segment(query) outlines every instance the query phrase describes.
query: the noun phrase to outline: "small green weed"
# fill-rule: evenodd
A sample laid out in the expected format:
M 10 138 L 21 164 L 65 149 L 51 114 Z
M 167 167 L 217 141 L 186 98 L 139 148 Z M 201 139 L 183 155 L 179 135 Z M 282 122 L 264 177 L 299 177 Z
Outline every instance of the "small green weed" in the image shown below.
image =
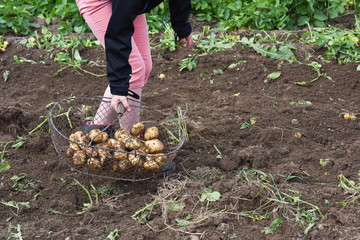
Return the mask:
M 29 202 L 24 202 L 8 201 L 9 202 L 5 201 L 2 197 L 0 203 L 1 203 L 6 206 L 10 208 L 13 214 L 17 217 L 19 217 L 20 209 L 23 207 L 27 208 L 25 209 L 30 209 L 30 207 Z M 16 210 L 16 212 L 13 211 L 12 208 L 15 208 Z
M 23 173 L 20 173 L 22 174 L 12 176 L 10 179 L 11 179 L 13 185 L 12 186 L 13 189 L 20 192 L 25 192 L 29 190 L 31 191 L 35 186 L 34 180 L 28 178 L 27 174 Z
M 280 225 L 283 221 L 283 218 L 279 217 L 281 218 L 277 218 L 272 221 L 270 225 L 266 227 L 262 230 L 260 231 L 266 234 L 273 234 L 275 231 Z
M 186 69 L 189 71 L 191 71 L 196 68 L 198 62 L 197 60 L 199 56 L 195 55 L 193 55 L 189 54 L 187 58 L 183 59 L 178 63 L 179 67 L 179 71 L 182 71 Z
M 21 225 L 19 224 L 17 224 L 17 226 L 10 225 L 8 229 L 9 234 L 10 233 L 7 239 L 18 238 L 16 239 L 22 240 L 24 239 L 22 235 L 21 229 Z M 14 229 L 17 232 L 13 232 Z

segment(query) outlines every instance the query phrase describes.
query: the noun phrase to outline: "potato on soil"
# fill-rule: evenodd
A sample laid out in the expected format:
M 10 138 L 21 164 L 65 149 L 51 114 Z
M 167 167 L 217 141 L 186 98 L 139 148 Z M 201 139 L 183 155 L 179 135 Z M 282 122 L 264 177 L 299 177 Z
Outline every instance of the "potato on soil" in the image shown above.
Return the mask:
M 88 133 L 87 137 L 95 143 L 99 143 L 107 141 L 109 137 L 107 133 L 105 132 L 100 132 L 102 131 L 98 129 L 94 129 L 92 130 Z
M 344 115 L 344 119 L 347 120 L 349 120 L 351 118 L 351 114 L 349 113 L 345 113 Z
M 149 153 L 151 154 L 162 153 L 164 149 L 164 146 L 162 142 L 158 139 L 151 139 L 153 140 L 149 140 L 145 142 L 145 146 L 149 149 Z
M 144 125 L 140 122 L 136 122 L 138 123 L 133 124 L 130 131 L 133 135 L 137 136 L 143 133 L 144 129 Z
M 72 158 L 73 159 L 73 163 L 77 166 L 83 166 L 81 165 L 85 164 L 87 156 L 86 155 L 84 151 L 83 151 L 80 150 L 75 152 Z
M 149 160 L 151 161 L 145 161 L 143 165 L 144 169 L 145 169 L 151 172 L 158 172 L 160 168 L 159 169 L 159 165 L 153 160 Z
M 102 164 L 100 160 L 96 158 L 89 158 L 87 162 L 90 169 L 94 171 L 100 171 L 102 168 Z
M 136 137 L 132 137 L 132 138 L 125 141 L 125 145 L 126 149 L 131 150 L 137 149 L 141 148 L 141 143 L 140 139 L 139 139 Z
M 158 138 L 159 134 L 159 131 L 157 127 L 153 126 L 154 127 L 150 127 L 145 130 L 144 137 L 145 140 L 149 140 Z
M 132 164 L 126 159 L 122 160 L 118 162 L 118 167 L 119 171 L 124 172 L 130 171 L 129 170 L 132 166 Z

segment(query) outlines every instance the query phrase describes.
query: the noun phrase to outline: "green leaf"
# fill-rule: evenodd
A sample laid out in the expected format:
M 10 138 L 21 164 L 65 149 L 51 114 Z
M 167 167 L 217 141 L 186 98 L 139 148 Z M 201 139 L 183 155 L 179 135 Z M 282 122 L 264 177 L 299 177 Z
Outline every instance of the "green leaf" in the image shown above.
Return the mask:
M 242 124 L 240 128 L 241 129 L 245 129 L 250 127 L 251 125 L 248 123 L 246 122 Z
M 270 225 L 266 227 L 262 230 L 260 231 L 263 232 L 266 234 L 273 234 L 274 232 L 280 225 L 283 221 L 283 218 L 276 218 L 278 219 L 274 219 Z
M 185 203 L 179 203 L 173 202 L 169 202 L 168 204 L 167 202 L 168 209 L 171 211 L 178 211 L 176 212 L 183 210 L 185 207 L 186 206 Z
M 5 70 L 3 74 L 4 82 L 7 82 L 8 78 L 9 78 L 10 72 L 9 70 Z
M 296 82 L 296 85 L 305 86 L 306 86 L 307 83 L 303 81 L 304 82 Z
M 348 205 L 348 202 L 338 202 L 338 204 L 344 207 Z
M 4 163 L 0 163 L 0 173 L 4 172 L 11 169 L 10 163 L 6 162 L 2 162 Z
M 328 164 L 330 160 L 328 159 L 320 159 L 320 164 L 323 168 L 324 167 Z
M 320 21 L 324 21 L 327 20 L 327 16 L 319 10 L 317 8 L 315 11 L 314 18 Z
M 282 72 L 272 72 L 274 73 L 270 73 L 267 77 L 273 80 L 274 80 L 280 77 L 281 73 Z
M 304 25 L 310 21 L 310 18 L 306 16 L 301 16 L 298 20 L 298 24 L 299 26 L 303 26 Z
M 360 69 L 360 65 L 357 66 L 357 70 L 359 73 Z

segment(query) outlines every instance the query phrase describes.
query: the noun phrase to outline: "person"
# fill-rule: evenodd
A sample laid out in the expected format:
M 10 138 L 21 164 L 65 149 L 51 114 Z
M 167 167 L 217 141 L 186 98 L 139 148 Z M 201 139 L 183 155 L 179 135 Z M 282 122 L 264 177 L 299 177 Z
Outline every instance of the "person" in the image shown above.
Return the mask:
M 120 126 L 128 129 L 135 123 L 139 121 L 140 113 L 140 108 L 136 107 L 130 108 L 129 100 L 134 98 L 138 101 L 132 101 L 132 106 L 139 106 L 141 101 L 142 89 L 146 83 L 152 68 L 152 64 L 148 31 L 145 14 L 164 1 L 161 0 L 76 0 L 80 13 L 84 18 L 90 28 L 105 50 L 107 65 L 107 75 L 108 85 L 103 96 L 104 99 L 111 99 L 111 104 L 110 111 L 108 104 L 102 102 L 98 108 L 93 120 L 86 123 L 81 130 L 86 133 L 95 128 L 104 130 L 112 126 L 113 122 L 117 115 L 117 109 L 119 104 L 123 105 L 126 111 L 121 118 L 126 126 Z M 192 47 L 193 41 L 191 33 L 192 29 L 188 20 L 191 10 L 191 0 L 169 0 L 169 7 L 172 27 L 179 40 L 179 44 L 188 50 Z M 174 171 L 176 168 L 172 161 L 158 176 L 162 176 Z
M 129 100 L 136 99 L 138 101 L 132 101 L 131 105 L 139 106 L 141 101 L 142 89 L 146 83 L 152 68 L 152 64 L 149 39 L 145 13 L 149 12 L 164 0 L 76 0 L 79 11 L 97 39 L 105 49 L 107 66 L 107 79 L 109 84 L 104 93 L 104 98 L 111 99 L 111 110 L 106 109 L 105 104 L 100 104 L 97 113 L 92 122 L 86 122 L 85 129 L 100 128 L 109 124 L 116 117 L 117 113 L 118 104 L 122 104 L 126 110 L 121 119 L 127 119 L 127 128 L 139 120 L 140 112 L 140 108 L 130 108 Z M 188 19 L 191 11 L 191 0 L 169 0 L 169 8 L 172 28 L 179 39 L 178 41 L 180 45 L 189 50 L 193 44 L 192 34 L 191 36 L 192 29 Z

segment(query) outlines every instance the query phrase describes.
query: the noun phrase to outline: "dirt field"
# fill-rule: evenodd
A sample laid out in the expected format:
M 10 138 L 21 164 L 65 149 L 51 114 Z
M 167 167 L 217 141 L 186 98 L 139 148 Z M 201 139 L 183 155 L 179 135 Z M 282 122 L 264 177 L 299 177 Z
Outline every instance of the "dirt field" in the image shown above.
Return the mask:
M 0 174 L 0 237 L 7 240 L 9 226 L 20 226 L 23 239 L 106 239 L 110 233 L 118 233 L 118 239 L 157 240 L 179 239 L 360 239 L 358 199 L 344 207 L 342 202 L 348 202 L 351 196 L 338 186 L 340 174 L 358 184 L 360 165 L 359 115 L 356 121 L 343 119 L 345 112 L 360 114 L 360 75 L 355 64 L 339 66 L 335 61 L 323 62 L 317 57 L 324 53 L 325 48 L 313 53 L 310 47 L 297 45 L 296 56 L 301 63 L 310 52 L 311 60 L 322 62 L 321 72 L 331 76 L 335 83 L 323 77 L 311 82 L 317 75 L 313 68 L 304 64 L 275 61 L 260 55 L 252 49 L 239 44 L 228 50 L 199 57 L 197 67 L 192 71 L 179 71 L 178 62 L 190 53 L 178 49 L 172 53 L 161 49 L 153 50 L 153 70 L 143 93 L 143 104 L 176 116 L 178 107 L 182 110 L 190 139 L 186 141 L 174 160 L 177 167 L 175 172 L 167 176 L 138 182 L 121 181 L 91 176 L 73 171 L 55 151 L 47 124 L 31 135 L 27 134 L 38 125 L 49 112 L 48 104 L 73 96 L 86 97 L 102 95 L 107 83 L 105 77 L 95 77 L 70 67 L 54 76 L 61 67 L 47 59 L 43 49 L 30 49 L 19 45 L 20 38 L 8 36 L 9 44 L 6 53 L 0 53 L 0 74 L 9 69 L 11 77 L 5 82 L 0 80 L 0 143 L 15 141 L 19 135 L 27 139 L 26 146 L 17 150 L 8 145 L 2 158 L 11 165 L 11 169 Z M 104 51 L 98 48 L 80 50 L 82 58 L 105 63 Z M 74 178 L 90 191 L 93 185 L 98 191 L 98 197 L 91 191 L 93 205 L 82 214 L 78 214 L 90 200 L 85 190 L 75 183 Z M 27 187 L 23 192 L 15 190 L 13 177 L 23 173 L 28 177 L 21 181 Z M 14 55 L 34 60 L 37 64 L 26 63 L 14 64 Z M 100 74 L 105 73 L 105 67 L 83 66 L 89 71 Z M 280 78 L 265 83 L 268 73 L 281 71 Z M 30 208 L 6 206 L 9 201 L 29 203 Z M 273 219 L 280 225 L 271 233 Z M 239 37 L 248 36 L 254 33 L 242 31 Z M 157 77 L 161 72 L 167 76 L 163 81 Z M 228 66 L 243 60 L 235 69 Z M 298 86 L 295 82 L 307 82 L 306 86 Z M 223 73 L 214 73 L 213 69 L 222 69 Z M 12 227 L 11 233 L 18 233 Z M 207 191 L 208 195 L 201 197 Z

